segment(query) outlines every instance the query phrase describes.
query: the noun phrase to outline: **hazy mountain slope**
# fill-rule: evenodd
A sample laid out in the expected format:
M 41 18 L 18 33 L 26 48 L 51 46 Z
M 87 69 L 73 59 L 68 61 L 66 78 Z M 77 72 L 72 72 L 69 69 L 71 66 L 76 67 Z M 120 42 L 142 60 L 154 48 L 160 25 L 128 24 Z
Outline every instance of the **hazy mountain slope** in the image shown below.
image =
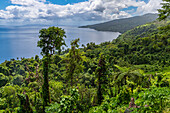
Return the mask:
M 100 31 L 110 31 L 123 33 L 129 30 L 134 28 L 134 27 L 148 23 L 153 21 L 157 19 L 158 15 L 157 17 L 157 14 L 146 14 L 142 16 L 137 16 L 129 18 L 119 19 L 103 23 L 99 24 L 92 25 L 82 26 L 79 28 L 90 28 Z

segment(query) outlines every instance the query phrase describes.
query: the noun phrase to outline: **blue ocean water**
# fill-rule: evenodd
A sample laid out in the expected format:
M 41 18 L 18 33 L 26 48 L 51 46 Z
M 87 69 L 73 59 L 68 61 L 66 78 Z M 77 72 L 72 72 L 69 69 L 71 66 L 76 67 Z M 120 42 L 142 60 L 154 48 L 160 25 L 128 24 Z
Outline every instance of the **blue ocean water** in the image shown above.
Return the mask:
M 23 57 L 28 58 L 34 57 L 36 55 L 42 56 L 40 54 L 41 50 L 38 46 L 37 48 L 37 41 L 39 40 L 38 35 L 39 37 L 39 30 L 43 28 L 47 28 L 50 26 L 0 26 L 0 63 L 4 62 L 6 60 L 14 59 Z M 73 27 L 59 26 L 65 30 L 67 38 L 65 40 L 69 48 L 70 46 L 70 42 L 75 39 L 78 38 L 80 38 L 80 45 L 89 43 L 90 42 L 94 42 L 97 44 L 101 44 L 99 43 L 107 41 L 111 41 L 116 38 L 120 35 L 120 33 L 114 32 L 105 32 L 97 31 L 90 29 Z

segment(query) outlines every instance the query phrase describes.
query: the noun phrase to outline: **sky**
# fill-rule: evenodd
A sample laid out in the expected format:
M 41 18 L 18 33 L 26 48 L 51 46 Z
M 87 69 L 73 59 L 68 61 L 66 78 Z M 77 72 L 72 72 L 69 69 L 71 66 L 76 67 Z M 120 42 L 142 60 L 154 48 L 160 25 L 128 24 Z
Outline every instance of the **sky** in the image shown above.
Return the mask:
M 161 8 L 160 4 L 163 0 L 0 0 L 0 25 L 14 25 L 35 24 L 45 24 L 52 25 L 50 24 L 59 25 L 84 25 L 98 23 L 113 20 L 115 19 L 126 18 L 134 16 L 142 15 L 148 13 L 157 13 L 157 9 Z

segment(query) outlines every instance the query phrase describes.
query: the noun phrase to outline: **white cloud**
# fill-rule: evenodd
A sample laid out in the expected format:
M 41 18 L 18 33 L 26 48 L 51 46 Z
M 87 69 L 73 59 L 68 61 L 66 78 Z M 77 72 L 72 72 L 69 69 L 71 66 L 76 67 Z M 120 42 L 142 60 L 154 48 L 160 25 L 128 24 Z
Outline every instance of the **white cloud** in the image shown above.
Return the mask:
M 139 6 L 136 12 L 136 14 L 140 14 L 140 15 L 148 13 L 158 13 L 157 9 L 160 9 L 161 7 L 160 3 L 162 3 L 162 0 L 150 0 L 148 3 L 142 6 Z
M 0 10 L 0 19 L 4 19 L 13 18 L 15 16 L 12 14 L 8 11 Z
M 84 2 L 77 3 L 70 5 L 71 4 L 63 5 L 58 5 L 47 2 L 47 0 L 11 0 L 12 5 L 6 7 L 6 10 L 0 10 L 0 19 L 7 19 L 11 21 L 26 22 L 31 23 L 29 22 L 35 23 L 39 22 L 39 23 L 43 22 L 54 23 L 57 21 L 62 22 L 65 20 L 69 20 L 69 22 L 78 21 L 103 21 L 115 19 L 129 17 L 133 15 L 130 12 L 126 11 L 122 11 L 122 9 L 127 8 L 131 6 L 135 7 L 139 7 L 138 8 L 136 13 L 141 14 L 147 13 L 156 12 L 156 9 L 160 7 L 160 4 L 161 0 L 150 0 L 147 4 L 143 1 L 141 0 L 135 1 L 137 0 L 91 0 Z

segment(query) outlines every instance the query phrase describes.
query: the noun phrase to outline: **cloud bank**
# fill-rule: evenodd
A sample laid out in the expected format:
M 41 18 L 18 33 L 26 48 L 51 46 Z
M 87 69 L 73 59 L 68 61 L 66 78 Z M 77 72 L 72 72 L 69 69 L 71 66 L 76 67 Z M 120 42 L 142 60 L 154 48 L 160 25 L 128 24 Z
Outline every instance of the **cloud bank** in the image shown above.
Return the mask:
M 161 4 L 162 0 L 151 0 L 147 3 L 141 0 L 91 0 L 83 2 L 75 3 L 76 4 L 59 5 L 50 3 L 46 0 L 10 0 L 12 4 L 13 5 L 7 6 L 5 10 L 0 10 L 0 18 L 1 22 L 10 23 L 14 23 L 14 22 L 23 24 L 24 23 L 45 23 L 47 24 L 54 23 L 58 22 L 58 24 L 73 24 L 77 22 L 81 23 L 82 22 L 91 22 L 89 21 L 96 22 L 105 21 L 122 18 L 130 17 L 134 15 L 141 15 L 147 13 L 156 13 L 159 8 L 161 7 L 160 2 Z M 133 10 L 124 10 L 122 9 L 127 9 L 130 7 L 136 7 L 137 9 L 138 10 L 131 9 Z

